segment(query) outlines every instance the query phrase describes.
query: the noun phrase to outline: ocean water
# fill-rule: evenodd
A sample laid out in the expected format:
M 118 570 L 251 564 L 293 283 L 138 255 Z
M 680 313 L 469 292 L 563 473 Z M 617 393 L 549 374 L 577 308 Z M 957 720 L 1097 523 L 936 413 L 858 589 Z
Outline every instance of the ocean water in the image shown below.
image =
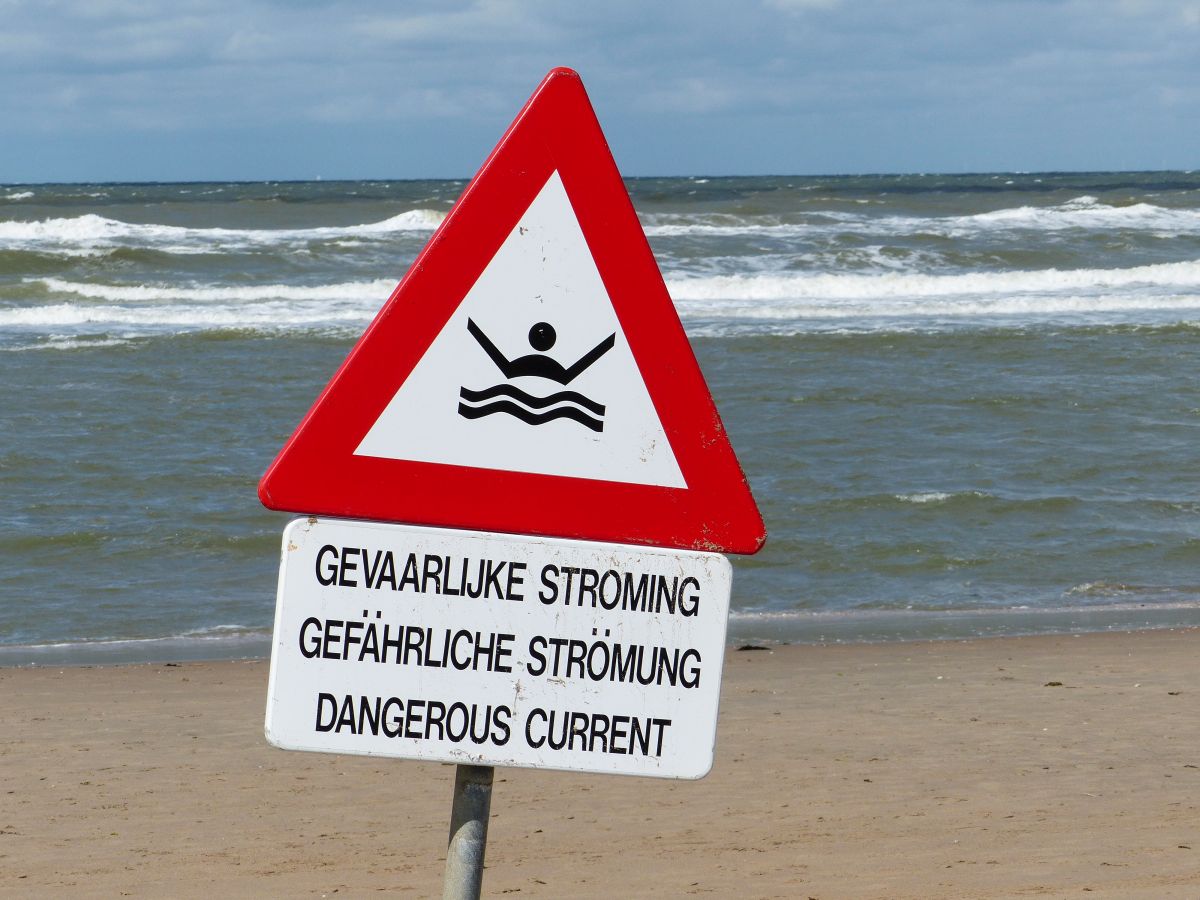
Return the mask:
M 633 179 L 627 185 L 768 525 L 768 545 L 757 557 L 736 558 L 731 639 L 829 642 L 1200 625 L 1200 173 L 1141 173 Z M 324 183 L 0 185 L 0 487 L 5 501 L 0 551 L 0 663 L 240 656 L 267 653 L 283 515 L 260 508 L 255 482 L 466 184 L 462 180 Z

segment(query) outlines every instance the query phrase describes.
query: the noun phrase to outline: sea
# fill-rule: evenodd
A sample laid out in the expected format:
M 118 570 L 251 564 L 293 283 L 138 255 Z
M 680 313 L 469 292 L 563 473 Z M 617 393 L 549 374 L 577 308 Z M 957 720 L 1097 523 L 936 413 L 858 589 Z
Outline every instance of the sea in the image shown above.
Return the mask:
M 884 641 L 1196 626 L 1200 617 L 1200 173 L 1165 171 L 806 177 L 630 178 L 627 188 L 767 524 L 768 543 L 756 557 L 735 557 L 730 641 L 738 646 L 791 642 Z M 259 505 L 257 480 L 467 184 L 464 180 L 0 185 L 0 666 L 264 656 L 269 650 L 281 532 L 290 517 Z

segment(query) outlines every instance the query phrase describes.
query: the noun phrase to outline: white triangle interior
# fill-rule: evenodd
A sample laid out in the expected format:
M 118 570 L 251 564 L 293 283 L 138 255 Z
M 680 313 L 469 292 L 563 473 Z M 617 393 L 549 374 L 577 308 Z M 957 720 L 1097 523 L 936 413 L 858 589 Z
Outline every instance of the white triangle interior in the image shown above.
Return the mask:
M 554 172 L 358 447 L 355 455 L 677 488 L 687 486 L 558 173 Z M 506 375 L 496 358 L 509 363 Z

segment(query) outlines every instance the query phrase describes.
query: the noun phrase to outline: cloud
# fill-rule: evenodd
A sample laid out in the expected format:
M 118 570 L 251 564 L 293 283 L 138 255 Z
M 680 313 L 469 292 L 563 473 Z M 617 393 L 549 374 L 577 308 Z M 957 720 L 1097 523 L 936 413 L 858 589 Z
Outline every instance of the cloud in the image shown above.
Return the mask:
M 477 0 L 458 8 L 439 7 L 422 13 L 387 13 L 358 17 L 351 26 L 354 33 L 370 41 L 392 43 L 442 43 L 515 40 L 523 44 L 537 43 L 555 39 L 560 36 L 548 22 L 546 16 L 538 14 L 540 5 L 516 0 Z
M 765 0 L 764 5 L 769 8 L 777 9 L 784 12 L 795 13 L 804 12 L 812 10 L 826 10 L 831 9 L 841 4 L 842 0 Z
M 0 166 L 37 158 L 38 140 L 137 142 L 137 134 L 178 135 L 180 147 L 207 134 L 238 133 L 246 143 L 292 134 L 284 146 L 299 159 L 326 134 L 404 134 L 404 151 L 441 162 L 458 175 L 472 164 L 437 149 L 436 141 L 497 133 L 550 66 L 568 64 L 580 70 L 613 141 L 639 167 L 689 166 L 707 171 L 735 171 L 752 158 L 758 170 L 795 171 L 842 165 L 846 140 L 873 148 L 876 169 L 905 167 L 899 148 L 908 148 L 923 170 L 952 158 L 958 168 L 1003 157 L 1025 168 L 1033 147 L 1068 147 L 1068 138 L 1117 145 L 1112 122 L 1138 122 L 1145 141 L 1170 140 L 1172 121 L 1148 119 L 1153 109 L 1178 119 L 1197 112 L 1196 26 L 1200 24 L 1200 3 L 1159 0 L 855 0 L 766 0 L 754 6 L 709 0 L 572 4 L 543 0 L 422 0 L 400 4 L 380 0 L 46 0 L 0 0 L 0 109 L 10 150 L 0 149 Z M 687 147 L 659 160 L 641 147 L 666 147 L 686 133 Z

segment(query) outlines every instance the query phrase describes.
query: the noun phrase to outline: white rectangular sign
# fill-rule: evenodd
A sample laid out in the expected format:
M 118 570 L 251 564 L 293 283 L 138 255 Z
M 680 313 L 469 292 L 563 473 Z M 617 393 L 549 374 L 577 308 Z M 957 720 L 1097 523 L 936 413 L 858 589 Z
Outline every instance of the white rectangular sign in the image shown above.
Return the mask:
M 719 554 L 309 517 L 292 521 L 284 533 L 266 717 L 267 740 L 285 749 L 386 756 L 482 765 L 531 767 L 678 778 L 702 778 L 712 765 L 731 580 L 729 561 Z

